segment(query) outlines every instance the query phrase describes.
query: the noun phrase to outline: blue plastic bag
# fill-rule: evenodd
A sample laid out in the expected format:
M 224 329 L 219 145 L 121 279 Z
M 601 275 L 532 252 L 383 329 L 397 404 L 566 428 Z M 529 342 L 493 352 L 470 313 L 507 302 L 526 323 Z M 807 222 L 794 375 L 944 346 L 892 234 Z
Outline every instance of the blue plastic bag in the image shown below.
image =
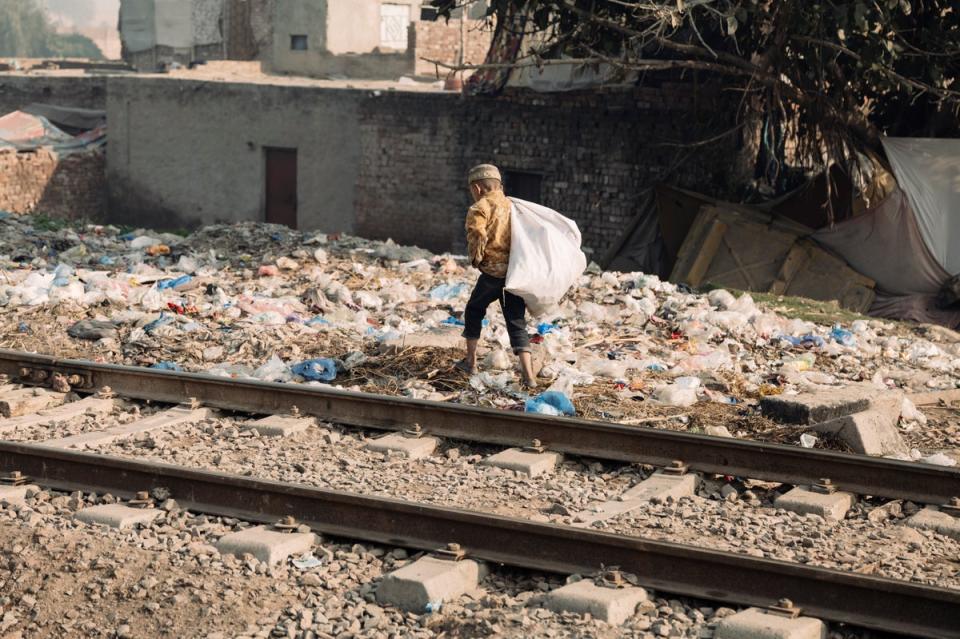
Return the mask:
M 327 382 L 332 381 L 336 378 L 337 370 L 334 360 L 327 358 L 321 358 L 304 361 L 291 367 L 292 373 L 309 381 L 320 381 Z
M 548 391 L 535 398 L 529 399 L 525 402 L 525 412 L 535 413 L 554 416 L 573 416 L 577 414 L 574 406 L 569 398 L 565 394 L 558 391 Z
M 549 323 L 543 322 L 537 325 L 537 332 L 542 336 L 549 334 L 557 330 L 556 326 Z
M 842 328 L 838 325 L 836 325 L 831 329 L 830 337 L 836 342 L 842 344 L 840 345 L 851 347 L 856 346 L 857 341 L 852 332 Z
M 467 288 L 467 284 L 463 283 L 459 283 L 455 284 L 444 284 L 436 287 L 430 291 L 429 296 L 432 300 L 441 301 L 453 299 L 460 296 Z
M 174 371 L 182 372 L 183 369 L 177 364 L 173 362 L 167 361 L 163 361 L 153 364 L 150 368 L 152 369 Z
M 184 275 L 178 278 L 159 281 L 155 287 L 159 290 L 175 289 L 177 287 L 190 282 L 193 278 L 189 275 Z
M 174 317 L 162 312 L 159 318 L 150 322 L 144 326 L 144 331 L 148 334 L 152 334 L 153 331 L 162 326 L 173 323 L 176 319 Z

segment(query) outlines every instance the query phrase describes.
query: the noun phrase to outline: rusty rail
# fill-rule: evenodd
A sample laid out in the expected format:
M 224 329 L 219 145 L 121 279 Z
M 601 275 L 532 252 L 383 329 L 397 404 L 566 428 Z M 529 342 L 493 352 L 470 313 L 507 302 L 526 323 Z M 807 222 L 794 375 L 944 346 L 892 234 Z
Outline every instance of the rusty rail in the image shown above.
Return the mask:
M 344 425 L 399 431 L 420 423 L 425 433 L 453 439 L 507 446 L 526 446 L 537 438 L 548 450 L 601 459 L 663 466 L 680 459 L 693 470 L 792 484 L 812 484 L 828 477 L 837 488 L 859 494 L 943 505 L 960 494 L 960 471 L 945 467 L 774 444 L 575 419 L 548 417 L 484 408 L 306 386 L 224 378 L 203 374 L 165 371 L 64 359 L 0 349 L 0 372 L 26 383 L 57 372 L 74 379 L 80 389 L 93 390 L 108 385 L 119 395 L 134 398 L 179 404 L 192 397 L 207 406 L 260 414 L 287 414 L 295 405 L 301 413 Z
M 271 523 L 289 514 L 321 533 L 419 549 L 435 550 L 455 541 L 473 558 L 548 572 L 590 574 L 612 564 L 636 575 L 643 586 L 665 592 L 737 604 L 768 606 L 786 596 L 808 615 L 888 632 L 941 639 L 960 638 L 960 592 L 956 591 L 668 543 L 478 513 L 184 468 L 160 463 L 126 459 L 48 448 L 40 444 L 0 442 L 0 470 L 19 470 L 36 483 L 58 490 L 84 490 L 130 497 L 137 491 L 164 487 L 182 507 L 199 512 Z

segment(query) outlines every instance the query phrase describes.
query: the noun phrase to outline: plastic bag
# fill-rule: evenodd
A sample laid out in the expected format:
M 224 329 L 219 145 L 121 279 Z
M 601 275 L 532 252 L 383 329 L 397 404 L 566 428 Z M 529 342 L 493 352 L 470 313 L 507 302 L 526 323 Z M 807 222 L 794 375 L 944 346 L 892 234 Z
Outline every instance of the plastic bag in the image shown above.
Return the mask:
M 577 414 L 574 406 L 570 399 L 563 393 L 555 391 L 547 391 L 535 398 L 529 399 L 525 402 L 525 412 L 535 413 L 553 416 L 573 416 Z
M 546 207 L 515 198 L 510 198 L 513 204 L 511 215 L 511 250 L 505 289 L 523 298 L 532 315 L 539 316 L 558 303 L 585 270 L 587 265 L 586 257 L 581 249 L 581 233 L 573 221 Z
M 292 373 L 309 381 L 320 381 L 327 382 L 332 381 L 336 378 L 337 370 L 336 364 L 333 359 L 325 358 L 313 359 L 294 365 L 291 369 Z
M 844 346 L 852 347 L 856 346 L 857 341 L 852 332 L 844 329 L 838 325 L 831 328 L 830 337 L 836 342 Z
M 263 381 L 274 382 L 286 382 L 291 380 L 292 376 L 290 369 L 275 353 L 267 362 L 255 370 L 252 376 Z
M 105 338 L 117 338 L 117 330 L 113 323 L 108 321 L 86 320 L 82 320 L 70 326 L 67 330 L 68 335 L 74 338 L 88 340 L 97 340 Z
M 692 382 L 686 382 L 681 385 L 674 384 L 661 386 L 654 391 L 653 398 L 654 400 L 663 404 L 678 407 L 686 407 L 691 406 L 697 403 L 697 389 L 700 381 L 696 378 L 679 378 L 685 380 L 696 380 L 697 385 L 693 386 Z
M 462 282 L 455 284 L 444 284 L 436 287 L 430 291 L 429 296 L 431 300 L 440 301 L 445 301 L 454 299 L 460 297 L 468 288 L 467 284 Z
M 183 368 L 176 363 L 168 361 L 163 361 L 154 364 L 150 367 L 151 369 L 173 371 L 178 372 L 182 372 Z
M 156 288 L 159 290 L 171 290 L 187 284 L 192 281 L 193 278 L 189 275 L 183 275 L 183 276 L 173 279 L 162 280 L 156 283 Z

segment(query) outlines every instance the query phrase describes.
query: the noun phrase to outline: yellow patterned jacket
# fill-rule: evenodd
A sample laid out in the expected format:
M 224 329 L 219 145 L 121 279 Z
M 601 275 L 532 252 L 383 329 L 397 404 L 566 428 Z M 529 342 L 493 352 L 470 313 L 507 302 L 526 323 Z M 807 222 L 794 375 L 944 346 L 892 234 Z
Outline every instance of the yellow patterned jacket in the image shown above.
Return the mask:
M 469 209 L 466 219 L 466 235 L 468 252 L 474 267 L 493 277 L 502 278 L 506 276 L 509 260 L 511 240 L 511 203 L 502 191 L 494 191 L 485 195 Z

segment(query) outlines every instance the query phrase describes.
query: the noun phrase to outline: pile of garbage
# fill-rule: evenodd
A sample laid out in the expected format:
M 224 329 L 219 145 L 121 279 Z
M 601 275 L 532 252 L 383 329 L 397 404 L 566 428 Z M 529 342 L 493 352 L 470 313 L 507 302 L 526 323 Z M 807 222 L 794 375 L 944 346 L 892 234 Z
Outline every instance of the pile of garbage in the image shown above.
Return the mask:
M 501 313 L 492 305 L 483 337 L 480 372 L 468 378 L 451 367 L 461 355 L 462 312 L 478 274 L 464 257 L 342 235 L 304 233 L 273 225 L 250 223 L 208 226 L 186 237 L 106 226 L 59 227 L 27 217 L 0 214 L 0 314 L 2 346 L 109 362 L 277 382 L 330 384 L 349 389 L 634 423 L 659 415 L 686 417 L 717 406 L 752 419 L 756 402 L 764 396 L 858 383 L 916 391 L 957 388 L 960 348 L 955 332 L 937 327 L 911 326 L 866 318 L 843 324 L 818 324 L 784 316 L 757 303 L 751 296 L 717 289 L 702 295 L 647 274 L 604 272 L 592 265 L 560 306 L 529 323 L 542 384 L 532 395 L 521 390 Z

